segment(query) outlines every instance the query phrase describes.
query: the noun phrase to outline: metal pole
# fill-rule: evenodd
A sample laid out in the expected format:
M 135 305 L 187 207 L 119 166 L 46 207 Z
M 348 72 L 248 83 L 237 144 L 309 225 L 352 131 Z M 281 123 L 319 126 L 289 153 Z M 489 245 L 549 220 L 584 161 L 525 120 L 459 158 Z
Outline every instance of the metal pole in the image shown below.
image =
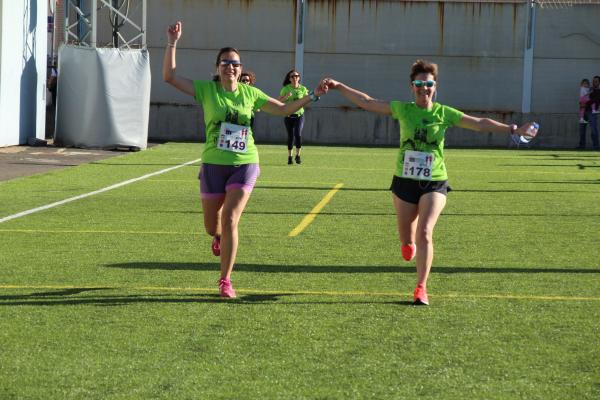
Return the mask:
M 64 39 L 64 43 L 68 45 L 69 25 L 69 12 L 71 4 L 71 0 L 66 0 L 64 9 L 65 11 L 65 18 Z
M 119 17 L 117 13 L 115 12 L 114 16 L 113 25 L 113 35 L 112 33 L 113 41 L 113 47 L 118 49 L 119 45 L 119 39 L 118 35 L 119 29 L 118 25 L 119 23 Z M 119 1 L 117 0 L 112 0 L 112 7 L 116 10 L 120 9 L 119 8 Z
M 301 75 L 299 76 L 304 76 L 303 69 L 304 41 L 304 20 L 307 0 L 296 0 L 296 26 L 295 61 L 295 69 Z
M 528 0 L 527 5 L 527 15 L 528 21 L 525 42 L 523 65 L 523 81 L 522 104 L 522 113 L 531 113 L 532 95 L 533 66 L 534 58 L 535 39 L 536 17 L 536 5 L 534 0 Z
M 91 35 L 91 42 L 90 44 L 92 48 L 96 48 L 97 44 L 97 0 L 92 0 L 91 9 L 91 19 L 92 23 L 91 30 L 92 30 Z
M 52 18 L 52 26 L 51 39 L 50 44 L 51 42 L 50 55 L 51 64 L 53 67 L 54 63 L 54 46 L 56 38 L 55 39 L 56 23 L 56 0 L 51 0 L 50 3 Z
M 147 5 L 146 0 L 142 0 L 142 34 L 143 32 L 142 41 L 142 49 L 146 49 L 147 44 L 146 29 L 147 9 Z

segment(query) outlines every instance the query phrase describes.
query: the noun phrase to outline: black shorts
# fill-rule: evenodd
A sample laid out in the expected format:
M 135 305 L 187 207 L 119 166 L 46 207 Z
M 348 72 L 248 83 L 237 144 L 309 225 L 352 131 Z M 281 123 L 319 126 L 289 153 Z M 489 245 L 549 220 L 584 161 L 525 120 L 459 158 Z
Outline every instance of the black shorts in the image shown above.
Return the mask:
M 420 197 L 426 193 L 435 192 L 441 193 L 445 195 L 452 190 L 447 180 L 441 181 L 435 181 L 415 180 L 399 177 L 394 175 L 390 188 L 391 191 L 399 198 L 404 201 L 415 204 L 418 204 Z

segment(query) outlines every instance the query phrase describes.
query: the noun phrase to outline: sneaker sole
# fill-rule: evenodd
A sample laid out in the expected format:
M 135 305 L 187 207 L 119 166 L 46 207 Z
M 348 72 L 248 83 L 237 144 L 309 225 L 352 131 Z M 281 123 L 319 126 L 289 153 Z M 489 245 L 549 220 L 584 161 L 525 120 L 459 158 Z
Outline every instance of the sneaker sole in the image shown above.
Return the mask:
M 422 300 L 418 299 L 413 302 L 413 305 L 418 306 L 429 306 L 429 303 L 427 302 L 423 302 Z

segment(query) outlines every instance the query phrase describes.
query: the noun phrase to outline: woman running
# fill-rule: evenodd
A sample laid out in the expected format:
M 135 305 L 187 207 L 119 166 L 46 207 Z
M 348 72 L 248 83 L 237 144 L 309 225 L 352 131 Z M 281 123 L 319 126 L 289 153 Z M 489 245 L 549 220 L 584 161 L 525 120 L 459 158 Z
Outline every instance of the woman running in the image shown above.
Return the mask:
M 296 152 L 294 160 L 297 164 L 301 164 L 302 131 L 304 124 L 304 109 L 301 108 L 284 118 L 284 123 L 287 131 L 288 139 L 287 143 L 288 155 L 288 164 L 293 164 L 292 151 L 295 143 Z M 303 97 L 308 93 L 308 89 L 304 86 L 300 84 L 301 77 L 298 71 L 293 69 L 286 74 L 280 94 L 279 100 L 286 103 L 295 101 Z
M 206 129 L 206 143 L 203 149 L 202 164 L 199 175 L 201 196 L 206 232 L 213 237 L 212 251 L 215 256 L 220 256 L 221 277 L 219 281 L 220 297 L 235 298 L 236 294 L 231 283 L 231 276 L 238 248 L 238 224 L 260 172 L 258 154 L 250 124 L 252 111 L 259 108 L 267 113 L 283 116 L 291 114 L 310 103 L 326 92 L 326 87 L 319 87 L 297 100 L 285 104 L 268 96 L 255 87 L 238 83 L 242 68 L 240 53 L 235 48 L 227 47 L 220 50 L 216 59 L 216 75 L 212 81 L 192 80 L 176 74 L 176 51 L 177 43 L 182 34 L 182 23 L 178 21 L 167 29 L 168 42 L 163 61 L 163 80 L 192 97 L 203 106 Z
M 400 123 L 400 147 L 396 163 L 396 167 L 390 189 L 396 212 L 402 257 L 409 262 L 416 256 L 417 283 L 413 297 L 415 305 L 429 305 L 426 286 L 433 259 L 433 230 L 446 202 L 447 193 L 450 189 L 444 159 L 444 140 L 446 129 L 453 126 L 481 132 L 489 132 L 511 134 L 517 133 L 522 136 L 535 136 L 534 123 L 527 123 L 520 127 L 513 124 L 508 125 L 488 118 L 480 118 L 467 115 L 460 111 L 433 101 L 437 86 L 438 65 L 418 59 L 412 66 L 410 77 L 410 87 L 415 100 L 411 102 L 393 101 L 389 102 L 375 99 L 366 94 L 330 78 L 323 80 L 329 89 L 336 89 L 346 98 L 359 107 L 379 114 L 390 115 Z

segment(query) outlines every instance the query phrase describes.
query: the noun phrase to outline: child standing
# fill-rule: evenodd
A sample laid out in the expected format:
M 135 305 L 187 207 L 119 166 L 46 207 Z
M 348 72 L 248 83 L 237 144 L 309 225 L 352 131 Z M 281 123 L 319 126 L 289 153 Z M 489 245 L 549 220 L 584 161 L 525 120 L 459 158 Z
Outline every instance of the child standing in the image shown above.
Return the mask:
M 590 87 L 590 83 L 588 79 L 582 79 L 580 86 L 579 109 L 579 123 L 583 124 L 587 124 L 589 122 L 585 118 L 585 111 L 587 106 L 590 101 L 590 97 L 589 95 L 591 90 Z M 591 103 L 592 113 L 597 114 L 597 103 Z

